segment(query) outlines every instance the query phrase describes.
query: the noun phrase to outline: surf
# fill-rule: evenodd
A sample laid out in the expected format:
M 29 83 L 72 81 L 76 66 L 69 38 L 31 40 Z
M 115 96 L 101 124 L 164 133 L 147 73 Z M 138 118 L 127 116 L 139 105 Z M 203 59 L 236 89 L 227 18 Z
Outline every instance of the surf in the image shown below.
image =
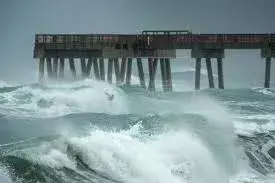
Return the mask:
M 162 92 L 149 92 L 138 87 L 116 86 L 88 79 L 71 83 L 46 83 L 42 86 L 37 84 L 14 86 L 8 89 L 4 87 L 0 93 L 1 128 L 5 133 L 1 132 L 0 165 L 5 177 L 15 182 L 19 180 L 30 182 L 127 182 L 131 183 L 154 182 L 182 182 L 191 183 L 228 182 L 233 183 L 250 181 L 255 183 L 263 181 L 268 182 L 274 171 L 274 160 L 269 152 L 274 145 L 274 136 L 272 132 L 273 118 L 268 119 L 272 113 L 272 104 L 268 102 L 273 99 L 271 93 L 261 92 L 256 89 L 225 90 L 222 92 L 209 90 L 166 93 Z M 106 96 L 105 92 L 113 93 L 115 97 L 111 103 Z M 266 115 L 255 115 L 256 111 L 264 107 Z M 266 127 L 262 124 L 252 122 L 256 120 L 267 120 Z M 250 96 L 260 97 L 264 100 L 257 103 Z

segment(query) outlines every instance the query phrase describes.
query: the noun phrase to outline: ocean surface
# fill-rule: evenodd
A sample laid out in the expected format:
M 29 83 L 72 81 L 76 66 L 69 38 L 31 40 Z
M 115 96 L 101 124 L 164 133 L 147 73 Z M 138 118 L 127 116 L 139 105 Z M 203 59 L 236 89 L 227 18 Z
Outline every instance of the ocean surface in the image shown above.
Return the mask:
M 68 83 L 12 85 L 5 83 L 0 84 L 0 183 L 12 182 L 33 183 L 39 182 L 66 183 L 192 183 L 275 183 L 275 91 L 271 89 L 255 88 L 215 90 L 207 89 L 196 91 L 177 80 L 176 75 L 173 82 L 175 91 L 171 93 L 157 92 L 148 92 L 135 85 L 131 87 L 110 85 L 90 79 Z M 112 93 L 115 97 L 113 101 L 107 100 L 105 92 Z M 156 88 L 161 89 L 159 80 Z M 132 82 L 137 82 L 136 77 Z

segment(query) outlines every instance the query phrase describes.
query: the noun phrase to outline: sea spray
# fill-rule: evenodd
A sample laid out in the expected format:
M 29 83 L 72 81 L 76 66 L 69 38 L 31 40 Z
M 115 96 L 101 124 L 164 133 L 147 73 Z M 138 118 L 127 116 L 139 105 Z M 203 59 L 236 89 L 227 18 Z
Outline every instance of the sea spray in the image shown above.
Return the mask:
M 85 112 L 108 113 L 115 114 L 128 113 L 127 106 L 126 96 L 122 90 L 106 83 L 89 80 L 78 82 L 71 84 L 63 83 L 40 86 L 24 86 L 8 93 L 1 93 L 0 96 L 6 100 L 0 108 L 0 111 L 7 112 L 11 115 L 22 117 L 48 117 L 59 116 L 72 113 Z M 106 91 L 112 93 L 115 97 L 112 102 L 108 101 L 105 94 Z
M 14 182 L 19 179 L 25 182 L 101 182 L 109 183 L 126 182 L 147 182 L 151 183 L 160 182 L 210 183 L 215 182 L 245 183 L 249 182 L 256 183 L 260 182 L 273 183 L 274 177 L 274 161 L 268 153 L 269 149 L 274 146 L 275 135 L 273 131 L 274 99 L 272 93 L 260 92 L 254 89 L 212 90 L 177 92 L 169 93 L 157 92 L 153 93 L 137 87 L 114 86 L 104 83 L 88 79 L 71 83 L 47 83 L 42 86 L 36 84 L 1 88 L 0 96 L 1 130 L 1 142 L 8 144 L 0 146 L 0 164 Z M 104 91 L 115 93 L 117 101 L 110 103 L 102 93 Z M 263 130 L 256 130 L 255 124 L 261 126 Z M 90 101 L 97 101 L 93 105 Z

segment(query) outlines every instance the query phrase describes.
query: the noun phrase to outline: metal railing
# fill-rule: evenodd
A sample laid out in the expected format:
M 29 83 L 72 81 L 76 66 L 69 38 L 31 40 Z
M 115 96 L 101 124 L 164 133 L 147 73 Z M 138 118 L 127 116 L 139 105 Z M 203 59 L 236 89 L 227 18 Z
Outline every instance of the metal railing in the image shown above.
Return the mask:
M 192 32 L 188 30 L 144 30 L 143 32 L 142 30 L 142 35 L 179 35 L 192 34 Z

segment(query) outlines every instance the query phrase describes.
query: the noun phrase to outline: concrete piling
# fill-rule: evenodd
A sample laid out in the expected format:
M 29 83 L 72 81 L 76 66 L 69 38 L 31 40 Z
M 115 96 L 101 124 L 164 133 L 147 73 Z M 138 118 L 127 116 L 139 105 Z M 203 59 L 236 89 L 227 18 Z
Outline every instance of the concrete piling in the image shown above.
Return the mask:
M 99 72 L 98 59 L 97 58 L 93 58 L 93 64 L 94 72 L 96 80 L 99 80 L 100 78 Z
M 195 89 L 198 90 L 200 89 L 200 78 L 201 72 L 200 74 L 201 70 L 201 58 L 196 58 L 196 63 L 195 70 L 196 68 L 195 75 Z
M 52 75 L 54 79 L 57 79 L 58 65 L 58 57 L 54 57 L 53 60 L 53 71 Z
M 151 91 L 153 91 L 154 90 L 153 85 L 153 58 L 148 58 L 148 64 L 149 78 L 148 90 Z
M 154 58 L 153 61 L 153 69 L 154 77 L 155 77 L 157 69 L 158 62 L 158 58 Z
M 107 73 L 108 71 L 107 76 L 108 83 L 112 84 L 110 83 L 112 83 L 112 79 L 113 65 L 113 58 L 109 58 L 108 63 L 108 69 Z
M 120 69 L 119 66 L 119 62 L 118 58 L 115 58 L 114 61 L 114 68 L 116 80 L 116 82 L 117 86 L 120 82 L 120 71 L 119 73 Z
M 217 62 L 218 72 L 218 81 L 219 89 L 224 89 L 224 84 L 223 71 L 223 67 L 222 58 L 217 58 Z
M 53 70 L 52 72 L 52 62 L 51 57 L 47 57 L 46 61 L 47 63 L 47 70 L 48 78 L 52 79 L 53 75 L 52 74 Z
M 156 58 L 152 59 L 154 58 L 150 58 L 148 59 L 149 75 L 149 79 L 148 90 L 151 91 L 155 91 L 155 77 L 158 61 L 158 59 Z
M 64 59 L 63 57 L 60 57 L 59 62 L 59 70 L 58 74 L 59 72 L 59 77 L 60 79 L 64 79 L 64 68 L 65 64 Z
M 165 58 L 165 63 L 166 67 L 165 68 L 166 72 L 167 86 L 167 91 L 171 91 L 173 90 L 172 85 L 172 80 L 171 71 L 170 60 L 169 58 Z
M 44 72 L 45 58 L 44 57 L 40 57 L 39 62 L 39 82 L 42 82 L 44 77 Z
M 140 82 L 140 86 L 145 89 L 146 89 L 145 81 L 143 68 L 142 59 L 141 58 L 137 58 L 137 65 L 138 71 Z
M 85 57 L 81 57 L 80 60 L 81 64 L 81 68 L 82 78 L 86 78 L 87 77 L 86 70 L 86 62 Z
M 270 83 L 271 69 L 271 57 L 267 57 L 266 59 L 265 74 L 265 80 L 264 87 L 266 88 L 270 88 Z
M 76 79 L 76 71 L 75 67 L 74 58 L 72 57 L 70 57 L 69 60 L 70 69 L 72 74 L 73 79 Z
M 160 60 L 161 76 L 162 80 L 163 90 L 165 93 L 167 90 L 167 78 L 166 71 L 165 60 L 166 59 L 162 58 Z
M 170 58 L 153 58 L 148 58 L 149 78 L 148 90 L 152 91 L 156 91 L 155 84 L 155 79 L 157 70 L 158 60 L 160 60 L 160 67 L 162 83 L 162 87 L 165 92 L 173 90 L 172 85 L 171 69 L 170 62 Z M 132 58 L 121 58 L 121 64 L 118 57 L 115 58 L 109 58 L 108 63 L 107 79 L 109 83 L 112 83 L 112 78 L 113 70 L 114 68 L 116 80 L 116 84 L 124 83 L 126 79 L 126 85 L 131 85 L 132 65 Z M 47 64 L 47 72 L 49 78 L 55 78 L 59 77 L 60 79 L 64 79 L 64 73 L 65 57 L 53 57 L 53 62 L 51 57 L 41 57 L 39 61 L 39 81 L 42 81 L 44 77 L 44 69 L 45 61 Z M 84 57 L 80 57 L 81 71 L 82 77 L 85 78 L 89 76 L 93 66 L 95 77 L 98 80 L 105 80 L 104 58 L 89 57 L 86 63 L 85 57 Z M 142 88 L 146 88 L 144 73 L 143 67 L 142 58 L 138 57 L 137 60 L 137 66 L 140 85 Z M 201 61 L 201 57 L 197 57 L 196 60 L 195 85 L 195 89 L 198 90 L 200 89 L 200 79 Z M 217 62 L 219 82 L 218 84 L 220 89 L 224 89 L 223 73 L 222 58 L 217 56 Z M 210 88 L 214 88 L 214 82 L 212 69 L 211 62 L 211 58 L 206 58 L 206 65 L 208 74 L 209 86 Z M 269 87 L 270 79 L 271 58 L 269 56 L 266 60 L 265 87 Z M 74 57 L 69 57 L 69 63 L 71 72 L 74 79 L 76 79 L 76 70 L 74 61 Z
M 127 64 L 126 79 L 126 85 L 130 85 L 131 84 L 131 80 L 132 68 L 132 58 L 128 58 Z
M 208 76 L 209 86 L 209 88 L 215 88 L 214 83 L 213 75 L 211 62 L 211 58 L 206 58 L 206 64 Z
M 92 58 L 90 57 L 89 56 L 88 61 L 86 67 L 86 77 L 89 77 L 91 72 L 92 62 Z
M 122 58 L 121 62 L 120 75 L 120 82 L 123 83 L 125 79 L 126 69 L 126 63 L 127 59 L 126 58 Z
M 153 58 L 149 58 L 148 60 L 149 64 L 148 62 L 149 70 L 149 77 L 148 90 L 151 91 L 155 91 L 155 78 L 154 75 L 155 77 L 154 73 L 155 74 L 154 70 L 155 72 L 154 64 L 155 66 L 154 61 L 154 59 Z
M 102 57 L 99 58 L 99 63 L 100 75 L 100 79 L 103 81 L 105 81 L 105 73 L 104 58 Z

